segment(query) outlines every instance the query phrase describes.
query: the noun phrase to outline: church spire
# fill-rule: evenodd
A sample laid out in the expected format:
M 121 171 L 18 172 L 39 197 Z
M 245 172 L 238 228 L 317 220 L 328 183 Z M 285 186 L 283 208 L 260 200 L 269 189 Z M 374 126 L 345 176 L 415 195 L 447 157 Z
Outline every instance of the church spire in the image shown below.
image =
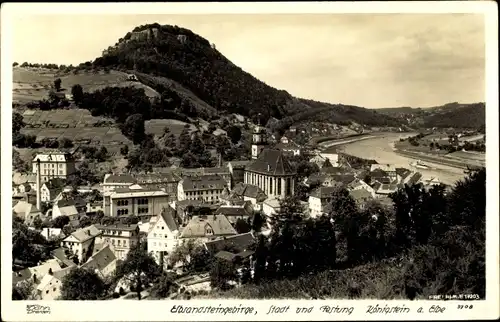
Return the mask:
M 267 144 L 265 129 L 261 125 L 260 121 L 261 117 L 261 115 L 259 112 L 258 117 L 257 124 L 254 129 L 252 137 L 252 159 L 257 159 L 258 156 Z

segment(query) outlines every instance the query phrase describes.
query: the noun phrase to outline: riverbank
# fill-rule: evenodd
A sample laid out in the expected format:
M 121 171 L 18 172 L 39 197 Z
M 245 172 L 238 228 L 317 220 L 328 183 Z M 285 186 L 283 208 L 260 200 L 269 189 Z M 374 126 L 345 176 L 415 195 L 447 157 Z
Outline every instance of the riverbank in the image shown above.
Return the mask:
M 437 157 L 433 157 L 428 155 L 415 152 L 412 152 L 395 149 L 394 152 L 399 155 L 417 160 L 420 160 L 425 162 L 429 162 L 446 166 L 462 169 L 466 169 L 471 166 L 474 167 L 474 165 L 469 165 L 471 164 L 464 163 L 457 161 L 449 160 Z

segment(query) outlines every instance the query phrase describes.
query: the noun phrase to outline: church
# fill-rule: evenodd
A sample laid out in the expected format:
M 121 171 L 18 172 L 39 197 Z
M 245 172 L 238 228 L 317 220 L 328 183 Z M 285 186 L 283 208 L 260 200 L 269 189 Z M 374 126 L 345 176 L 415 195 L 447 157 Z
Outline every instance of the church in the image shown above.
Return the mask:
M 280 150 L 268 148 L 265 129 L 259 125 L 256 125 L 252 138 L 252 162 L 245 168 L 244 179 L 244 183 L 257 186 L 270 198 L 280 199 L 294 194 L 296 176 L 295 172 Z

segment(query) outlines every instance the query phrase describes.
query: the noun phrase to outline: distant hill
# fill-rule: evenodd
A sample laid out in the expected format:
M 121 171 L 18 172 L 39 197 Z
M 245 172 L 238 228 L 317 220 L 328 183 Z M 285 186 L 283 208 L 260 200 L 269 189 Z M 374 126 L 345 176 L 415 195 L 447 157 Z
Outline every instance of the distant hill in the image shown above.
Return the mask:
M 360 124 L 379 125 L 397 125 L 399 121 L 391 117 L 364 108 L 344 105 L 336 105 L 295 98 L 288 92 L 271 87 L 235 65 L 223 55 L 207 40 L 187 29 L 167 25 L 151 24 L 137 27 L 114 45 L 104 51 L 102 56 L 93 61 L 93 66 L 130 71 L 136 73 L 140 81 L 160 93 L 166 86 L 183 98 L 189 99 L 191 104 L 205 113 L 236 113 L 254 118 L 260 113 L 265 124 L 270 118 L 287 121 L 282 124 L 311 119 L 326 118 L 333 122 L 353 120 Z
M 462 104 L 455 102 L 439 106 L 424 108 L 413 108 L 407 107 L 391 108 L 377 109 L 378 112 L 396 118 L 401 122 L 411 126 L 430 127 L 439 127 L 443 128 L 447 127 L 460 128 L 477 128 L 484 127 L 486 122 L 485 117 L 485 103 L 481 102 L 480 103 Z

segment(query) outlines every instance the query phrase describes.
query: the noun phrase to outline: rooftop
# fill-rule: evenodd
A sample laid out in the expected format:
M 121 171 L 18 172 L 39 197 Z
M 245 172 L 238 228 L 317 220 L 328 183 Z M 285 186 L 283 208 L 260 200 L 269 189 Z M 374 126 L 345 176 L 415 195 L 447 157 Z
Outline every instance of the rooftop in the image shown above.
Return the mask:
M 291 166 L 284 155 L 283 155 L 282 151 L 273 149 L 265 149 L 259 154 L 258 158 L 251 163 L 246 167 L 246 171 L 254 172 L 268 175 L 279 176 L 283 176 L 294 175 L 295 173 Z
M 182 231 L 181 238 L 189 238 L 206 237 L 206 229 L 211 227 L 213 234 L 209 236 L 213 236 L 236 235 L 237 233 L 227 218 L 223 215 L 210 215 L 206 216 L 193 216 L 193 217 Z
M 184 191 L 200 190 L 219 189 L 221 190 L 227 187 L 227 182 L 221 176 L 217 175 L 203 175 L 201 176 L 188 176 L 183 179 L 182 184 Z
M 232 192 L 231 193 L 232 196 L 239 196 L 258 199 L 257 200 L 257 202 L 263 202 L 266 198 L 267 200 L 267 196 L 263 191 L 263 190 L 258 187 L 257 186 L 243 183 L 238 183 L 234 188 Z
M 117 224 L 107 225 L 95 225 L 96 228 L 102 231 L 105 230 L 124 231 L 133 231 L 137 229 L 138 225 L 139 224 L 131 224 L 115 223 Z
M 101 232 L 95 225 L 92 225 L 87 227 L 78 230 L 72 233 L 71 236 L 72 236 L 82 243 L 101 234 Z
M 214 254 L 221 250 L 228 249 L 234 250 L 240 252 L 248 249 L 255 244 L 255 239 L 252 233 L 248 233 L 240 234 L 226 237 L 210 241 L 204 243 L 208 251 Z

